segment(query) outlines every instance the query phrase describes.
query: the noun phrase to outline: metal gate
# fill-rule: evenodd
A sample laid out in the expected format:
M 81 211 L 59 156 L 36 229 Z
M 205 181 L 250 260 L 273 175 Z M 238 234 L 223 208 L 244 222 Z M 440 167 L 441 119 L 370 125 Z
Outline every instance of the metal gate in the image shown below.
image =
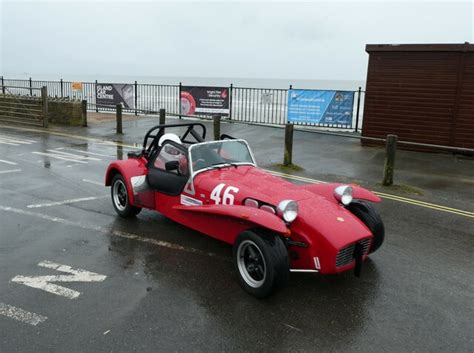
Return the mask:
M 4 86 L 0 95 L 0 123 L 11 123 L 16 124 L 48 127 L 48 108 L 47 89 L 46 87 L 38 88 L 28 88 L 20 86 Z M 25 95 L 24 90 L 28 90 L 29 96 Z

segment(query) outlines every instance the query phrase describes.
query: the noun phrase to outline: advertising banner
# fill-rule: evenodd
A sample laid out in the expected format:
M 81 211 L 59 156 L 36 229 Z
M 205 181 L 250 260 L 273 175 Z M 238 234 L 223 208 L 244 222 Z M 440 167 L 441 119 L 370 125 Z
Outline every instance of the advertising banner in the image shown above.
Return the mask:
M 99 106 L 115 107 L 118 104 L 122 104 L 124 108 L 134 108 L 134 88 L 133 84 L 128 84 L 96 83 L 96 104 Z
M 348 91 L 334 91 L 312 90 L 288 90 L 288 122 L 340 125 L 351 125 L 352 123 L 354 92 Z
M 182 86 L 180 96 L 181 114 L 186 115 L 214 115 L 229 116 L 229 88 L 225 87 L 215 87 L 193 86 Z

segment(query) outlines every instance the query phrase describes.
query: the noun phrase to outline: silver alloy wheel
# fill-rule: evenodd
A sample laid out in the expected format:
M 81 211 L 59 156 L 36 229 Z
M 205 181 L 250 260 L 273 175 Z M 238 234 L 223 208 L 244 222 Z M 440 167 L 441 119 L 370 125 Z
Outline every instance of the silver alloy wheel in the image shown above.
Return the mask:
M 253 288 L 258 288 L 262 286 L 266 278 L 266 264 L 262 253 L 258 246 L 252 240 L 244 240 L 239 246 L 237 250 L 237 263 L 240 274 L 246 283 Z
M 123 181 L 118 179 L 115 182 L 112 189 L 113 199 L 114 204 L 119 211 L 124 211 L 127 206 L 128 202 L 128 198 L 127 191 L 126 187 Z

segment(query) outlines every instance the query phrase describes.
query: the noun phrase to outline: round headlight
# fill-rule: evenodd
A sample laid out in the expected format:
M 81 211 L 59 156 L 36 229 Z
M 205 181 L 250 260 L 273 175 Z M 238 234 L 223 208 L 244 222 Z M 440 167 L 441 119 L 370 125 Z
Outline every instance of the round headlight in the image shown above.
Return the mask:
M 353 190 L 351 186 L 347 185 L 342 185 L 335 188 L 334 193 L 335 198 L 344 205 L 347 205 L 351 203 L 353 199 Z
M 297 218 L 298 214 L 298 205 L 295 201 L 291 200 L 283 200 L 278 204 L 277 211 L 278 215 L 282 217 L 286 222 L 290 223 L 294 221 Z

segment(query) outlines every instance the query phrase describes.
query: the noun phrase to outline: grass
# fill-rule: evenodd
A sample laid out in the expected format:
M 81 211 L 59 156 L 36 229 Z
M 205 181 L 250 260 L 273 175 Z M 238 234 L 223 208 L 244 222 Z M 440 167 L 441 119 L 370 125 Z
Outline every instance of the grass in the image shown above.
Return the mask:
M 273 166 L 283 171 L 302 171 L 305 169 L 299 166 L 294 164 L 286 165 L 278 163 L 279 164 L 274 164 Z

